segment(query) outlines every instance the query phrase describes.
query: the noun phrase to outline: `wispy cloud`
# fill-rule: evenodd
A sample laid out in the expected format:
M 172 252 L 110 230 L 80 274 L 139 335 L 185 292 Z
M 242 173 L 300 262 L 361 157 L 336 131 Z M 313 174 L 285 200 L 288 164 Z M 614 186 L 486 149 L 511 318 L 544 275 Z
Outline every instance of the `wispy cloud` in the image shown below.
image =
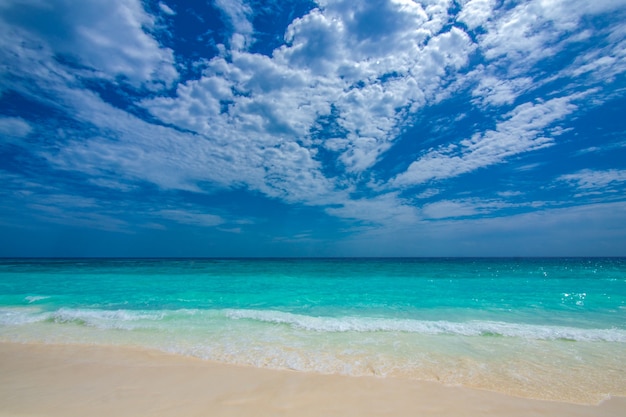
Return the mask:
M 179 223 L 197 226 L 210 227 L 216 226 L 224 223 L 224 219 L 218 216 L 202 212 L 198 212 L 180 209 L 164 209 L 153 212 L 154 216 L 176 221 Z
M 556 208 L 542 208 L 511 215 L 445 219 L 424 221 L 396 228 L 369 228 L 335 244 L 335 251 L 346 256 L 357 254 L 371 256 L 446 256 L 451 253 L 461 253 L 467 256 L 507 256 L 513 254 L 520 256 L 603 256 L 621 256 L 623 251 L 620 245 L 626 232 L 626 202 L 605 203 Z
M 23 119 L 18 117 L 0 117 L 0 134 L 4 139 L 9 141 L 25 137 L 33 130 L 30 124 Z
M 417 210 L 394 193 L 388 193 L 372 198 L 355 199 L 347 200 L 338 207 L 330 207 L 325 210 L 328 214 L 344 218 L 365 221 L 372 225 L 412 224 L 419 218 Z
M 166 14 L 172 16 L 176 14 L 176 12 L 164 2 L 159 2 L 159 8 Z
M 609 170 L 594 170 L 586 169 L 575 173 L 562 175 L 557 180 L 567 183 L 579 190 L 579 195 L 603 193 L 616 193 L 622 189 L 613 187 L 620 186 L 626 182 L 626 170 L 613 169 Z
M 504 116 L 504 120 L 497 124 L 495 129 L 474 135 L 471 139 L 467 139 L 455 144 L 446 145 L 428 152 L 410 165 L 406 172 L 399 175 L 394 179 L 393 184 L 402 187 L 424 183 L 430 181 L 455 177 L 488 166 L 504 162 L 507 157 L 521 153 L 533 151 L 553 145 L 554 138 L 544 134 L 544 130 L 576 110 L 575 100 L 581 98 L 584 94 L 576 94 L 572 96 L 556 98 L 546 102 L 526 103 L 520 105 Z

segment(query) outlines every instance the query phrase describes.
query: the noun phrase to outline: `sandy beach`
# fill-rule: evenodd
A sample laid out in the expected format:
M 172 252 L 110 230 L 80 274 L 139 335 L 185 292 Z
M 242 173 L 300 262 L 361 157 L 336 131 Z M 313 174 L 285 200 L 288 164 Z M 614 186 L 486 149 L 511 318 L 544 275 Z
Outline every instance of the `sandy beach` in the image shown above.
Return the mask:
M 320 416 L 380 416 L 384 415 L 405 416 L 623 416 L 626 411 L 626 398 L 612 398 L 597 405 L 583 405 L 542 401 L 512 397 L 503 394 L 457 387 L 448 387 L 434 383 L 389 378 L 332 376 L 289 371 L 278 371 L 220 364 L 157 352 L 114 347 L 90 346 L 20 344 L 2 343 L 0 347 L 0 416 L 244 416 Z

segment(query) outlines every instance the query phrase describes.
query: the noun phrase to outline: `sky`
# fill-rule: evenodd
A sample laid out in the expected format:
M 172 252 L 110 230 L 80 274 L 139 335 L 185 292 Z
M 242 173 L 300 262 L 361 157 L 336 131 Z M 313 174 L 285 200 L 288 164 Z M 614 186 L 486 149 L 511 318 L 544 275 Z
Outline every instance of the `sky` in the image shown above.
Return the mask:
M 626 0 L 306 0 L 82 0 L 0 0 L 0 256 L 258 257 L 397 256 L 626 256 Z

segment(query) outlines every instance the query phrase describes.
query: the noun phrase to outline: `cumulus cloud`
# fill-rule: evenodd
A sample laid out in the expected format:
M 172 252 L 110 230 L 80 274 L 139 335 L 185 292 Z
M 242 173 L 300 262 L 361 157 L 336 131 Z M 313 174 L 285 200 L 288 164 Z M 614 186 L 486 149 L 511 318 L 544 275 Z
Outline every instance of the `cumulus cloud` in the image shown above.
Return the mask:
M 469 29 L 474 29 L 486 23 L 493 13 L 493 9 L 495 5 L 495 0 L 466 0 L 461 2 L 463 6 L 461 11 L 457 16 L 457 21 L 464 23 Z
M 230 138 L 226 136 L 211 140 L 201 135 L 179 131 L 163 126 L 152 124 L 103 102 L 95 95 L 86 91 L 62 90 L 58 93 L 65 103 L 75 109 L 75 117 L 84 123 L 94 124 L 101 131 L 115 132 L 111 137 L 99 136 L 88 138 L 65 127 L 67 136 L 79 135 L 78 139 L 68 140 L 62 148 L 43 149 L 38 152 L 56 169 L 82 172 L 110 182 L 122 178 L 128 184 L 147 182 L 154 184 L 165 190 L 184 190 L 194 192 L 210 192 L 215 188 L 235 188 L 243 185 L 272 197 L 279 197 L 291 202 L 295 201 L 325 204 L 325 196 L 332 193 L 333 187 L 330 181 L 319 172 L 320 163 L 313 158 L 312 151 L 293 142 L 282 142 L 269 135 L 263 136 L 269 140 L 256 142 L 243 137 Z
M 373 165 L 390 146 L 404 126 L 407 112 L 415 112 L 435 97 L 448 72 L 460 69 L 466 64 L 473 47 L 469 37 L 457 27 L 439 34 L 444 24 L 445 2 L 434 2 L 424 7 L 418 2 L 360 2 L 358 3 L 330 2 L 293 21 L 285 34 L 286 44 L 274 51 L 271 57 L 232 50 L 229 59 L 218 56 L 209 62 L 202 78 L 179 85 L 176 97 L 151 99 L 144 102 L 145 108 L 165 122 L 177 124 L 220 142 L 240 137 L 266 146 L 288 141 L 318 146 L 310 135 L 319 118 L 329 116 L 334 108 L 336 124 L 346 133 L 327 147 L 337 153 L 337 158 L 347 172 L 362 172 Z M 367 32 L 365 28 L 376 28 L 382 27 L 380 34 Z
M 76 114 L 81 119 L 94 123 L 102 130 L 114 130 L 115 136 L 110 138 L 100 137 L 88 138 L 80 137 L 76 140 L 69 140 L 62 149 L 44 150 L 40 153 L 57 169 L 79 171 L 91 175 L 108 177 L 112 179 L 122 177 L 129 181 L 140 182 L 147 181 L 167 190 L 176 189 L 200 192 L 201 188 L 197 184 L 203 181 L 225 187 L 248 176 L 254 176 L 251 172 L 258 168 L 258 164 L 247 164 L 248 160 L 242 161 L 241 158 L 255 158 L 244 151 L 243 146 L 234 145 L 227 148 L 216 147 L 210 142 L 198 136 L 179 132 L 162 126 L 153 125 L 102 102 L 92 95 L 82 92 L 65 98 L 81 110 Z M 233 171 L 233 163 L 243 169 Z
M 236 50 L 244 49 L 252 43 L 253 27 L 249 17 L 253 14 L 251 8 L 241 0 L 216 0 L 215 5 L 226 15 L 228 20 L 233 27 L 234 33 L 231 39 L 231 47 Z
M 80 2 L 65 0 L 54 0 L 43 2 L 24 2 L 8 0 L 3 2 L 1 19 L 7 27 L 19 28 L 21 36 L 30 41 L 26 45 L 37 49 L 37 44 L 48 46 L 51 56 L 57 59 L 61 57 L 72 65 L 90 69 L 90 76 L 103 77 L 112 80 L 122 78 L 135 87 L 143 86 L 154 89 L 160 86 L 169 86 L 179 77 L 174 65 L 173 51 L 160 45 L 154 37 L 146 31 L 154 28 L 155 19 L 144 10 L 139 0 L 96 0 Z

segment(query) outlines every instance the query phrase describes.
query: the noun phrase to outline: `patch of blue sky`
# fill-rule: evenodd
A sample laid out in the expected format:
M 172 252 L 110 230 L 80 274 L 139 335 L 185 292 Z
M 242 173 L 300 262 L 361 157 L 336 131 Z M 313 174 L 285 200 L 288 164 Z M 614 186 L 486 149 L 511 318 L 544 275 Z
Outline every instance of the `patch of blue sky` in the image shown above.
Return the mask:
M 220 9 L 212 1 L 188 2 L 179 3 L 175 2 L 152 1 L 146 2 L 146 8 L 159 18 L 159 23 L 154 33 L 160 44 L 173 50 L 177 66 L 182 79 L 200 78 L 205 62 L 221 54 L 219 45 L 227 44 L 231 35 L 232 31 L 222 17 Z
M 254 40 L 252 44 L 249 48 L 249 52 L 262 54 L 267 56 L 271 56 L 274 50 L 285 44 L 285 33 L 289 25 L 295 20 L 304 16 L 318 5 L 313 1 L 286 0 L 288 1 L 253 1 L 249 2 L 251 9 L 256 11 L 251 19 L 254 29 Z

